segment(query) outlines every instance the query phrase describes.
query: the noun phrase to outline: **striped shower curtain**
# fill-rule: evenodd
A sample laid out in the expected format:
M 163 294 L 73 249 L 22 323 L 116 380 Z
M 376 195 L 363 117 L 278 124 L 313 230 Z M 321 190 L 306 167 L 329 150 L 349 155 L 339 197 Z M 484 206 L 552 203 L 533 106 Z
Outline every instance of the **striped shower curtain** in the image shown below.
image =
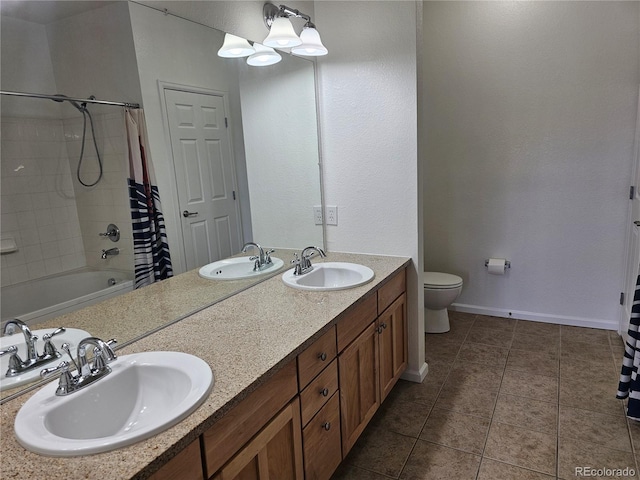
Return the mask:
M 616 398 L 621 399 L 629 398 L 627 408 L 627 416 L 635 420 L 640 420 L 640 378 L 638 375 L 638 368 L 640 364 L 640 274 L 637 279 L 628 332 L 628 338 L 625 345 L 625 351 L 623 359 L 623 365 L 621 370 L 620 381 Z
M 150 160 L 146 127 L 142 109 L 131 110 L 127 109 L 125 113 L 125 119 L 127 135 L 130 175 L 128 179 L 130 204 L 133 230 L 135 274 L 135 289 L 173 276 L 173 274 L 164 221 L 161 209 L 159 194 L 152 165 Z

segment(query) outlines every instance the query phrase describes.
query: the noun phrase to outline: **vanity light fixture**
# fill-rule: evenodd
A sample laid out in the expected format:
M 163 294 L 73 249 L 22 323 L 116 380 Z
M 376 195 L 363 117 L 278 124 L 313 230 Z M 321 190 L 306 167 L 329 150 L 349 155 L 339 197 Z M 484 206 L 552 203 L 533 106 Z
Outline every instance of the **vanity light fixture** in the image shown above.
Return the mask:
M 253 46 L 256 52 L 247 58 L 247 64 L 253 66 L 263 66 L 272 65 L 281 61 L 282 59 L 281 55 L 272 48 L 262 45 L 258 43 L 254 43 Z
M 285 17 L 275 17 L 272 22 L 269 34 L 264 40 L 263 44 L 270 47 L 279 48 L 295 47 L 303 43 L 301 39 L 297 36 L 289 19 Z
M 263 10 L 264 20 L 270 32 L 263 44 L 270 47 L 279 48 L 291 48 L 291 52 L 296 55 L 313 56 L 327 55 L 328 51 L 322 43 L 320 36 L 309 16 L 295 9 L 282 5 L 278 7 L 271 3 L 265 3 Z M 289 19 L 290 17 L 301 18 L 306 21 L 302 31 L 300 37 L 297 36 Z
M 305 25 L 300 35 L 300 37 L 302 44 L 291 49 L 292 54 L 307 56 L 319 56 L 326 55 L 328 52 L 327 48 L 322 44 L 318 31 L 316 29 L 314 24 L 309 21 Z
M 235 58 L 248 57 L 256 52 L 255 48 L 249 44 L 248 40 L 228 33 L 226 33 L 222 47 L 218 51 L 218 56 L 226 58 Z

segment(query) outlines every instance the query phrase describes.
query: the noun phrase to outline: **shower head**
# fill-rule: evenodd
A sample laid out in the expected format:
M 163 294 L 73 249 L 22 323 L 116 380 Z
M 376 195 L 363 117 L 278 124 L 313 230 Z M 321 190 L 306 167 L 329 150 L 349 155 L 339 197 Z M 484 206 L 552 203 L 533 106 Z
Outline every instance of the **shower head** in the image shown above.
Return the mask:
M 56 94 L 55 96 L 61 98 L 52 98 L 53 101 L 60 102 L 67 101 L 72 104 L 75 108 L 82 112 L 86 109 L 86 102 L 81 105 L 76 102 L 76 101 L 66 98 L 66 96 L 61 94 Z

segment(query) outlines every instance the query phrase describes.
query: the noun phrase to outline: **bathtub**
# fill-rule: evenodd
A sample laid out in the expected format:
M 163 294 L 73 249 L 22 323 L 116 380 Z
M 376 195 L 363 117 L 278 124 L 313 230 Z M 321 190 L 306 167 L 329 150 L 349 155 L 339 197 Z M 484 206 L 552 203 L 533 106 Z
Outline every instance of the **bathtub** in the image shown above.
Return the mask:
M 0 288 L 1 317 L 3 322 L 12 318 L 18 318 L 31 326 L 46 320 L 94 304 L 106 299 L 133 290 L 133 274 L 119 271 L 96 271 L 86 268 Z

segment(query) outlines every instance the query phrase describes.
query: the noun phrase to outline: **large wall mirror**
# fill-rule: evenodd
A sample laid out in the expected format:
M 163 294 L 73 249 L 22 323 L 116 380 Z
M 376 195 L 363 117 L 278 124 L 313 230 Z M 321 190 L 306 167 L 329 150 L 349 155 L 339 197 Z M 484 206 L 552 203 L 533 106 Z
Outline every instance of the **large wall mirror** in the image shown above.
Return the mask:
M 126 178 L 128 174 L 123 108 L 89 104 L 90 119 L 68 102 L 9 96 L 0 97 L 2 140 L 1 200 L 2 270 L 2 321 L 16 316 L 26 321 L 33 330 L 60 327 L 81 329 L 101 338 L 117 337 L 120 346 L 244 289 L 266 278 L 228 281 L 205 280 L 198 275 L 198 268 L 208 262 L 239 254 L 243 243 L 254 242 L 277 250 L 273 255 L 289 263 L 291 252 L 312 245 L 323 245 L 323 226 L 314 224 L 313 206 L 322 204 L 315 91 L 315 65 L 312 61 L 282 53 L 283 62 L 267 67 L 251 67 L 242 59 L 219 58 L 216 54 L 223 42 L 224 32 L 172 12 L 172 6 L 206 8 L 211 3 L 219 10 L 225 2 L 193 2 L 63 1 L 3 1 L 1 5 L 1 90 L 53 94 L 141 104 L 144 108 L 151 155 L 160 192 L 175 277 L 132 292 L 130 278 L 133 268 L 132 237 Z M 208 105 L 211 99 L 223 113 L 231 169 L 224 172 L 206 164 L 194 165 L 194 156 L 185 155 L 188 142 L 177 133 L 176 125 L 190 121 L 185 105 Z M 231 240 L 219 242 L 184 214 L 206 182 L 224 182 L 223 189 L 236 199 L 232 204 L 235 220 L 222 236 Z M 120 240 L 114 243 L 105 235 L 109 223 L 120 227 Z M 1 388 L 0 399 L 21 392 L 27 384 Z M 101 251 L 119 247 L 119 254 L 103 258 Z M 0 357 L 0 378 L 4 378 L 7 356 Z M 96 283 L 89 293 L 70 291 Z M 93 187 L 82 186 L 100 177 Z

